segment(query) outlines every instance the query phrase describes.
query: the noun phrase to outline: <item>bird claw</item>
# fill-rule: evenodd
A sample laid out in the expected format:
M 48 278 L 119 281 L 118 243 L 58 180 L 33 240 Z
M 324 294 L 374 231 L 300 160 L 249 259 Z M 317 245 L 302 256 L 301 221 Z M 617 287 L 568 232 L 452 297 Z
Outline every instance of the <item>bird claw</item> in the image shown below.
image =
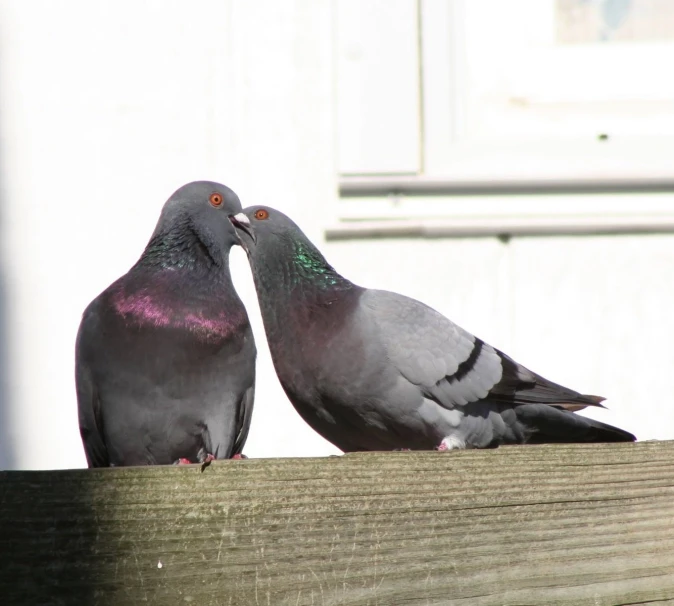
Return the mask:
M 214 455 L 210 453 L 206 452 L 205 448 L 201 448 L 197 455 L 197 459 L 201 466 L 201 472 L 203 472 L 207 466 L 209 466 L 212 461 L 216 460 Z
M 172 464 L 175 465 L 189 465 L 193 463 L 188 459 L 186 458 L 179 458 Z
M 240 453 L 232 456 L 231 459 L 236 460 L 241 460 L 248 459 L 248 457 L 242 453 Z

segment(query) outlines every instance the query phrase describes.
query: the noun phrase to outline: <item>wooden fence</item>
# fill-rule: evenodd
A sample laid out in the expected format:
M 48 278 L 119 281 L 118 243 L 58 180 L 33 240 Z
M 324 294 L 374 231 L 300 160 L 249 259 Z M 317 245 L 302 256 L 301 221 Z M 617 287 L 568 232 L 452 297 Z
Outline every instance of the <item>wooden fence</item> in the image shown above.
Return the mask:
M 674 442 L 645 442 L 636 444 L 505 447 L 487 451 L 358 454 L 317 459 L 268 459 L 216 462 L 201 473 L 198 466 L 0 473 L 0 604 L 39 604 L 324 605 L 517 605 L 674 603 Z

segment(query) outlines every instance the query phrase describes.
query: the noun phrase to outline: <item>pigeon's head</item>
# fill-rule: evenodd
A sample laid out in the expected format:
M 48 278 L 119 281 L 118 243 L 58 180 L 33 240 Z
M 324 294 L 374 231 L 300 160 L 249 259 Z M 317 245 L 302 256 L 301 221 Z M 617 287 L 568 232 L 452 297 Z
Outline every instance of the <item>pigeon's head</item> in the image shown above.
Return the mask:
M 236 231 L 240 243 L 250 256 L 255 256 L 265 251 L 269 251 L 286 243 L 306 238 L 301 230 L 289 217 L 277 210 L 267 206 L 251 206 L 238 213 L 232 213 L 229 218 Z
M 353 285 L 335 271 L 318 249 L 292 220 L 280 211 L 267 206 L 251 206 L 229 217 L 242 246 L 246 250 L 258 289 L 273 290 L 284 285 L 297 292 L 297 286 L 304 286 L 298 289 L 306 293 L 341 288 L 351 289 Z
M 247 253 L 254 270 L 265 268 L 266 272 L 277 271 L 276 264 L 284 265 L 296 259 L 301 259 L 311 250 L 313 256 L 323 258 L 299 227 L 287 216 L 274 208 L 256 205 L 245 208 L 241 212 L 230 215 L 229 219 L 234 227 L 240 244 Z
M 186 227 L 198 235 L 204 244 L 210 247 L 229 249 L 232 245 L 239 244 L 235 232 L 228 217 L 241 211 L 241 203 L 236 193 L 223 184 L 207 181 L 195 181 L 181 187 L 173 193 L 164 206 L 155 233 L 163 233 L 177 226 Z

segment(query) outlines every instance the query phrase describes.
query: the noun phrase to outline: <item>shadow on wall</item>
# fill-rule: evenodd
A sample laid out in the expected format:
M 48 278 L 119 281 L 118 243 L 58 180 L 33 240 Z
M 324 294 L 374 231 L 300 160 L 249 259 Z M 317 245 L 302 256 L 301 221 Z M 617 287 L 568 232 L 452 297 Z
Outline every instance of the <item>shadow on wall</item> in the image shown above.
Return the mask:
M 9 340 L 8 327 L 7 282 L 5 256 L 0 254 L 0 469 L 10 469 L 15 467 L 16 459 L 13 441 L 10 409 L 11 411 L 8 364 L 9 360 L 8 353 L 8 344 Z M 0 182 L 0 233 L 4 237 L 6 233 L 4 211 L 6 204 L 4 191 Z M 6 247 L 0 246 L 0 252 Z
M 89 469 L 76 472 L 52 471 L 2 471 L 15 468 L 18 457 L 17 444 L 13 438 L 12 426 L 10 377 L 9 319 L 7 246 L 0 246 L 0 277 L 0 597 L 0 604 L 60 604 L 103 604 L 94 591 L 94 580 L 102 577 L 103 571 L 115 570 L 115 550 L 97 558 L 99 535 L 106 536 L 106 527 L 97 522 L 98 511 L 92 505 L 97 493 L 95 489 L 101 476 L 89 476 Z M 0 237 L 7 238 L 7 196 L 0 186 Z M 109 493 L 101 498 L 106 507 L 112 500 Z

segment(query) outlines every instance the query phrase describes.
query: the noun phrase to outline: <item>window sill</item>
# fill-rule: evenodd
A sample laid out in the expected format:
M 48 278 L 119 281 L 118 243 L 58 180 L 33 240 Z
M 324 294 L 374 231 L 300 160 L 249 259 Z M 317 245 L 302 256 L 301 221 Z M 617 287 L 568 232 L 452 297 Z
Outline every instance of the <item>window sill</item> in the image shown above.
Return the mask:
M 673 233 L 674 229 L 674 177 L 576 180 L 518 181 L 462 181 L 397 176 L 393 177 L 345 177 L 340 180 L 341 197 L 336 206 L 335 221 L 325 229 L 326 240 L 381 238 L 427 238 L 626 234 Z
M 674 233 L 674 213 L 655 217 L 650 216 L 608 217 L 547 218 L 543 217 L 532 218 L 522 217 L 489 219 L 485 218 L 473 219 L 458 218 L 453 220 L 387 220 L 345 221 L 326 228 L 324 234 L 327 241 L 382 238 L 447 238 L 492 237 L 508 238 L 512 236 L 590 235 L 646 234 L 663 233 Z
M 513 178 L 491 179 L 482 178 L 470 179 L 452 178 L 448 179 L 417 176 L 356 176 L 342 177 L 339 181 L 339 193 L 342 198 L 353 197 L 378 196 L 403 194 L 408 196 L 419 195 L 506 195 L 523 194 L 527 195 L 546 194 L 611 193 L 639 193 L 674 192 L 674 173 L 664 174 L 656 173 L 651 175 L 629 176 L 596 176 L 583 178 L 543 177 L 532 179 Z

